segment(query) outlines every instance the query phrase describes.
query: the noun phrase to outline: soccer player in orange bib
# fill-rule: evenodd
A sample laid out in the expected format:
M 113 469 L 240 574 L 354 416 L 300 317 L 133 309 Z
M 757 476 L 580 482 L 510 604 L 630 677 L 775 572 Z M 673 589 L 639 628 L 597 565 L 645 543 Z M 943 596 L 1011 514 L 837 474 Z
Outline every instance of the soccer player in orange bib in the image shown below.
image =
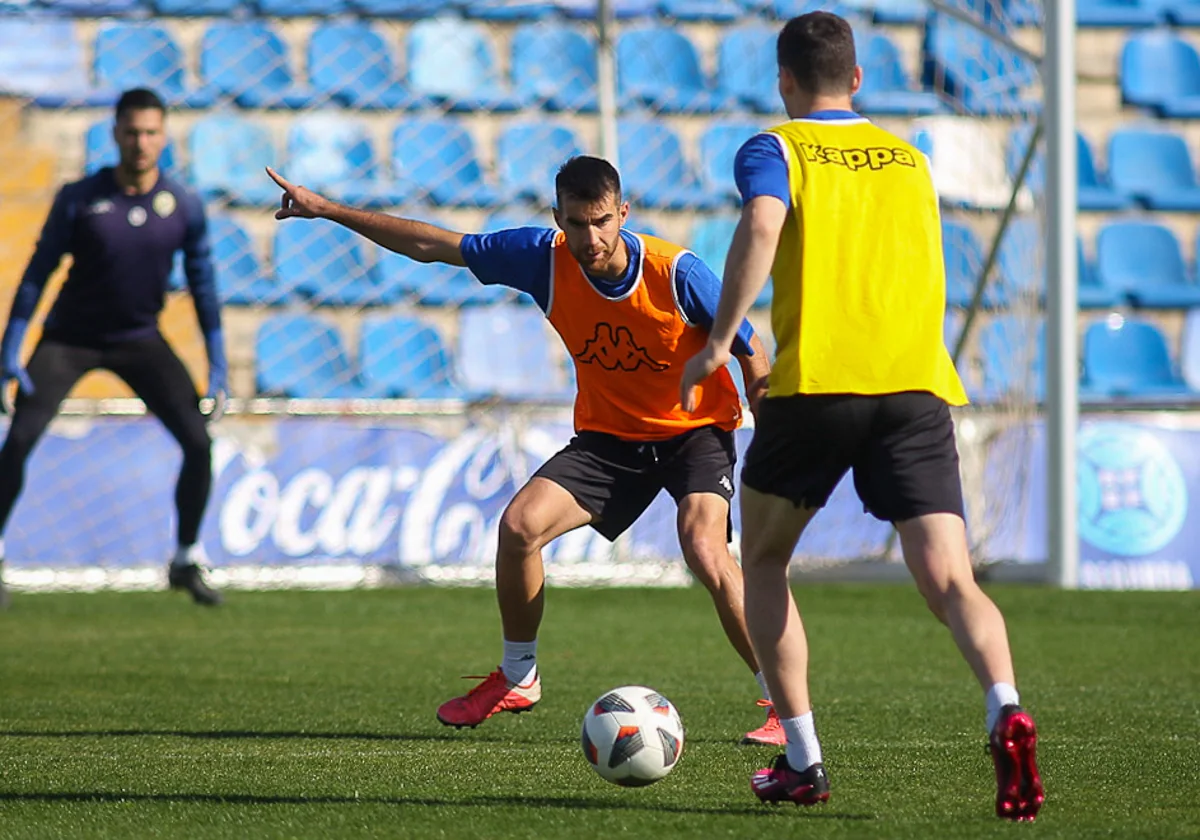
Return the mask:
M 678 503 L 678 534 L 686 564 L 710 593 L 727 637 L 763 686 L 745 627 L 741 570 L 728 550 L 735 455 L 733 432 L 741 421 L 740 399 L 729 370 L 719 371 L 698 388 L 694 407 L 684 412 L 678 399 L 683 363 L 706 344 L 720 290 L 719 280 L 701 260 L 678 245 L 622 229 L 629 212 L 617 171 L 605 160 L 581 155 L 566 162 L 557 174 L 555 219 L 560 230 L 530 227 L 467 236 L 421 222 L 340 206 L 267 170 L 284 191 L 277 218 L 320 217 L 338 222 L 384 247 L 418 261 L 467 266 L 484 284 L 502 284 L 531 294 L 573 356 L 578 385 L 574 414 L 576 436 L 549 460 L 514 497 L 500 519 L 496 583 L 504 635 L 502 664 L 468 693 L 440 705 L 436 716 L 445 725 L 474 727 L 498 712 L 526 712 L 541 699 L 541 683 L 536 662 L 537 635 L 543 612 L 544 576 L 541 549 L 559 536 L 589 524 L 610 541 L 629 528 L 664 488 Z M 732 344 L 748 385 L 748 403 L 755 408 L 770 369 L 761 342 L 743 318 Z M 743 743 L 783 744 L 783 735 L 764 687 L 762 704 L 769 707 L 766 724 L 743 737 Z
M 744 208 L 732 242 L 720 302 L 707 347 L 686 365 L 681 402 L 693 405 L 692 387 L 702 387 L 725 364 L 738 324 L 770 275 L 773 279 L 772 325 L 777 341 L 776 357 L 742 475 L 742 547 L 749 631 L 786 733 L 786 753 L 751 778 L 758 799 L 808 805 L 828 800 L 829 788 L 809 699 L 807 638 L 788 585 L 788 566 L 800 534 L 848 470 L 867 512 L 896 526 L 904 557 L 930 609 L 947 627 L 985 693 L 986 722 L 997 781 L 996 814 L 1002 818 L 1033 821 L 1044 798 L 1035 756 L 1036 732 L 1032 718 L 1019 704 L 1004 618 L 975 581 L 968 553 L 954 424 L 948 406 L 965 404 L 966 395 L 944 344 L 945 281 L 938 202 L 927 161 L 917 149 L 852 112 L 852 98 L 862 81 L 850 25 L 837 15 L 817 11 L 788 21 L 778 38 L 779 89 L 790 120 L 747 141 L 734 161 Z

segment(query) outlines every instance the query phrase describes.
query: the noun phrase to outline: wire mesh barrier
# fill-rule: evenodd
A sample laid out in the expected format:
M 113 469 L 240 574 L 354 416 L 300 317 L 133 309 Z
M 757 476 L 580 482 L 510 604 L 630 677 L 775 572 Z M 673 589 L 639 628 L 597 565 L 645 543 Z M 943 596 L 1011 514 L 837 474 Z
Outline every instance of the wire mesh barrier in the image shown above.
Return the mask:
M 338 201 L 470 231 L 552 225 L 553 173 L 573 153 L 603 153 L 618 160 L 632 212 L 628 227 L 685 244 L 720 273 L 739 206 L 731 161 L 743 140 L 785 118 L 777 93 L 774 42 L 782 19 L 819 7 L 842 12 L 854 22 L 864 82 L 856 107 L 928 154 L 943 205 L 948 307 L 946 337 L 976 405 L 958 416 L 974 543 L 979 560 L 1036 559 L 1025 544 L 1034 522 L 1038 406 L 1044 395 L 1042 316 L 1045 288 L 1039 76 L 1040 10 L 1037 2 L 877 0 L 826 3 L 744 0 L 614 0 L 612 25 L 602 25 L 594 3 L 571 0 L 257 0 L 47 0 L 4 4 L 0 19 L 0 152 L 0 281 L 9 300 L 57 185 L 116 162 L 110 106 L 122 88 L 151 86 L 171 107 L 162 169 L 204 198 L 231 368 L 231 396 L 226 417 L 216 424 L 218 477 L 202 535 L 215 567 L 247 585 L 287 566 L 291 582 L 364 581 L 379 568 L 441 580 L 488 579 L 498 512 L 532 470 L 570 437 L 572 362 L 529 295 L 498 285 L 482 286 L 466 269 L 406 260 L 330 222 L 273 219 L 280 195 L 264 166 Z M 83 581 L 87 575 L 45 577 L 45 569 L 128 569 L 127 584 L 170 552 L 170 499 L 177 455 L 152 422 L 112 417 L 138 410 L 128 389 L 110 374 L 94 374 L 78 385 L 61 422 L 30 463 L 29 486 L 6 537 L 14 582 Z M 612 546 L 588 530 L 567 538 L 550 555 L 564 579 L 685 580 L 673 535 L 674 510 L 664 494 L 632 532 Z M 798 551 L 803 564 L 895 556 L 889 528 L 865 516 L 846 482 Z M 180 262 L 161 327 L 202 387 L 208 368 Z M 1101 311 L 1120 303 L 1094 277 L 1081 244 L 1081 301 Z M 1120 195 L 1093 172 L 1093 206 L 1122 207 Z M 769 341 L 769 286 L 750 318 Z M 608 48 L 616 71 L 610 110 L 603 71 Z

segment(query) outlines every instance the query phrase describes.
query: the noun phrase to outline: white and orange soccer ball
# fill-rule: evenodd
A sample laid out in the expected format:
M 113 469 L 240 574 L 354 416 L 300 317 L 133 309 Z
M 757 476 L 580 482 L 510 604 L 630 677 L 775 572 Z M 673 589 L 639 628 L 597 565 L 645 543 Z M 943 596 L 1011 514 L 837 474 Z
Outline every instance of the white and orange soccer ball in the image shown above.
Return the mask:
M 684 747 L 684 728 L 678 712 L 672 703 L 656 690 L 642 686 L 626 686 L 609 690 L 593 703 L 584 716 L 581 738 L 583 752 L 591 767 L 605 780 L 621 786 L 645 786 L 665 777 L 677 764 Z

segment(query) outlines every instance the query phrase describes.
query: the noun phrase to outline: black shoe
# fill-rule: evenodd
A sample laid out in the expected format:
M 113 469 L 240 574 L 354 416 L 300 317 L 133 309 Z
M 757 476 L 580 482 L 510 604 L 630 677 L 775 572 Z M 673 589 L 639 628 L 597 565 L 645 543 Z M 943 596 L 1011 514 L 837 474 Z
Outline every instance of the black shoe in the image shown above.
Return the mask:
M 822 763 L 815 763 L 801 772 L 794 770 L 789 764 L 784 753 L 773 758 L 770 767 L 758 770 L 751 777 L 752 792 L 761 802 L 792 802 L 797 805 L 809 806 L 828 801 L 830 794 L 830 784 Z
M 223 601 L 222 595 L 208 584 L 200 567 L 196 564 L 180 565 L 172 564 L 169 568 L 168 580 L 170 588 L 184 590 L 190 593 L 195 603 L 206 606 L 219 606 Z

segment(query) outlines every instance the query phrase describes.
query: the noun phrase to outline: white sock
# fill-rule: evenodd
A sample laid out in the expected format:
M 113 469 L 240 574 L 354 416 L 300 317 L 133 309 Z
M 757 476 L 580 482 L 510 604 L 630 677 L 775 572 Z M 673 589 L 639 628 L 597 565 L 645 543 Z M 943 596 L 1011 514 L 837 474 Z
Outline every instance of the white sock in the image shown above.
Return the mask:
M 801 716 L 780 720 L 787 738 L 786 753 L 788 764 L 798 772 L 802 772 L 814 764 L 822 761 L 821 749 L 816 732 L 812 711 Z
M 200 543 L 195 543 L 187 546 L 179 546 L 174 556 L 171 561 L 171 566 L 206 565 L 208 560 L 202 544 Z
M 509 681 L 518 685 L 529 685 L 537 676 L 536 656 L 537 640 L 527 642 L 515 642 L 504 639 L 501 669 Z
M 761 671 L 760 671 L 755 674 L 755 678 L 759 685 L 761 690 L 762 699 L 770 703 L 770 697 L 769 690 L 764 677 Z
M 986 721 L 987 733 L 991 733 L 999 716 L 1001 710 L 1004 706 L 1019 704 L 1019 695 L 1014 685 L 1006 683 L 996 683 L 991 686 L 986 693 Z

